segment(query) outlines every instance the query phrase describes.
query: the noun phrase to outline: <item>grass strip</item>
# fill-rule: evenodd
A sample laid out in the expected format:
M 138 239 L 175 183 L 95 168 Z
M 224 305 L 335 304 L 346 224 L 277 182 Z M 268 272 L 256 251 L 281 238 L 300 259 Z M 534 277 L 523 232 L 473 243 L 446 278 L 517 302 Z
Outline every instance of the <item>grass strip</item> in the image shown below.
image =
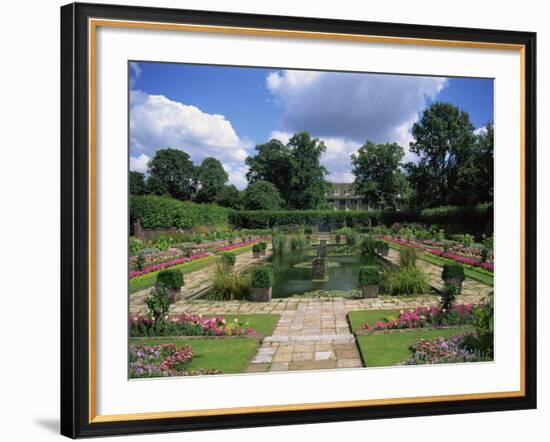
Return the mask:
M 172 343 L 181 346 L 190 345 L 195 353 L 188 366 L 189 370 L 196 370 L 203 369 L 207 370 L 216 369 L 226 373 L 239 373 L 244 372 L 248 364 L 255 354 L 259 345 L 259 340 L 250 338 L 236 339 L 203 339 L 175 339 L 171 340 L 151 338 L 147 340 L 142 339 L 136 340 L 130 340 L 131 344 L 153 345 L 160 344 L 168 344 Z
M 438 337 L 442 337 L 447 338 L 456 335 L 462 334 L 466 331 L 471 330 L 467 327 L 455 327 L 457 328 L 434 329 L 428 329 L 424 331 L 384 333 L 379 334 L 358 336 L 357 341 L 364 362 L 367 367 L 373 367 L 392 366 L 406 361 L 411 355 L 409 348 L 411 344 L 420 339 L 432 339 Z

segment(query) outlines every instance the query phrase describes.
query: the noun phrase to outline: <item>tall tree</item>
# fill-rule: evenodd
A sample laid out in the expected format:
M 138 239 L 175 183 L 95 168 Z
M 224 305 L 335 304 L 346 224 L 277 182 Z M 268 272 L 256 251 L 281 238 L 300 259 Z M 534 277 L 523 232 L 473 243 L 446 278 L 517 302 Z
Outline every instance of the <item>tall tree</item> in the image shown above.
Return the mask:
M 290 209 L 315 209 L 321 207 L 325 201 L 325 194 L 328 189 L 328 184 L 325 179 L 328 171 L 320 164 L 320 158 L 326 147 L 323 142 L 310 136 L 307 132 L 302 132 L 293 136 L 286 145 L 274 138 L 267 143 L 256 146 L 256 156 L 246 158 L 246 163 L 249 167 L 247 178 L 250 184 L 260 180 L 268 181 L 273 184 L 282 196 L 285 206 Z
M 198 183 L 198 191 L 196 197 L 196 201 L 204 203 L 212 203 L 223 189 L 228 179 L 228 175 L 220 161 L 212 157 L 208 157 L 203 160 L 201 164 L 197 169 L 196 175 Z
M 184 200 L 190 200 L 195 192 L 196 186 L 196 170 L 188 154 L 178 149 L 166 148 L 157 151 L 154 157 L 148 162 L 148 170 L 149 176 L 147 184 L 150 192 L 161 195 L 168 194 L 177 199 Z
M 225 185 L 218 194 L 216 198 L 215 203 L 223 207 L 231 208 L 237 210 L 242 208 L 242 193 L 237 189 L 235 185 Z
M 244 208 L 250 210 L 275 210 L 281 208 L 283 202 L 277 189 L 271 182 L 260 180 L 249 184 L 244 192 L 243 201 Z
M 383 209 L 396 209 L 403 198 L 406 188 L 406 180 L 400 167 L 404 154 L 404 149 L 396 143 L 377 144 L 367 141 L 357 152 L 351 156 L 353 168 L 352 172 L 355 177 L 354 187 L 359 195 L 372 207 Z
M 129 176 L 129 191 L 131 195 L 142 195 L 146 193 L 146 189 L 145 176 L 143 173 L 135 171 L 130 171 Z
M 463 191 L 458 187 L 461 167 L 467 165 L 474 153 L 475 141 L 474 128 L 467 113 L 450 104 L 438 102 L 433 104 L 423 112 L 421 119 L 413 125 L 412 132 L 414 139 L 410 144 L 410 150 L 419 156 L 418 163 L 407 163 L 406 168 L 413 193 L 414 204 L 419 207 L 431 207 L 448 204 L 462 204 L 464 199 Z

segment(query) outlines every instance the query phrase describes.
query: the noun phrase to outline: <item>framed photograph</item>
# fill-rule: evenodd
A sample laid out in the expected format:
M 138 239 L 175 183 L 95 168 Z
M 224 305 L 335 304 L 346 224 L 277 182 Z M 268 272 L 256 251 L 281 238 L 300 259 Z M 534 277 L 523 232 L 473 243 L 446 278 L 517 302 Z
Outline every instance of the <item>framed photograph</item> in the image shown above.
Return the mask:
M 72 4 L 61 7 L 61 351 L 61 433 L 71 438 L 82 437 L 536 408 L 536 246 L 535 33 L 89 4 Z

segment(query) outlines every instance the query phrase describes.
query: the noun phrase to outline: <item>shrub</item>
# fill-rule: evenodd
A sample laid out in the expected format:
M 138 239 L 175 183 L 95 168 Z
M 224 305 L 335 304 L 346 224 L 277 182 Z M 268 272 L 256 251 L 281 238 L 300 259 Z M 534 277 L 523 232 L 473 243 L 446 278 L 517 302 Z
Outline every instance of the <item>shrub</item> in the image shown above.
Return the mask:
M 364 238 L 360 245 L 360 254 L 365 258 L 370 258 L 374 256 L 375 256 L 375 252 L 376 242 L 372 237 L 369 236 Z
M 335 240 L 337 244 L 340 244 L 341 240 L 341 236 L 338 232 L 335 236 Z
M 251 283 L 252 287 L 257 288 L 268 288 L 273 286 L 274 280 L 273 274 L 271 269 L 266 266 L 258 267 L 252 270 Z
M 262 247 L 257 243 L 252 246 L 252 251 L 255 253 L 260 253 L 262 249 Z
M 389 270 L 385 272 L 382 277 L 382 282 L 383 292 L 392 295 L 401 295 L 405 294 L 410 295 L 423 294 L 427 292 L 429 287 L 426 275 L 418 268 L 414 266 L 410 267 L 401 267 L 397 270 L 393 271 Z
M 442 247 L 444 252 L 446 253 L 448 252 L 450 248 L 450 244 L 449 241 L 443 240 Z
M 290 240 L 290 249 L 294 251 L 300 250 L 304 250 L 309 245 L 309 241 L 307 240 L 306 236 L 302 234 L 297 234 L 299 235 L 292 236 Z
M 262 250 L 266 250 L 268 245 L 266 241 L 261 241 L 259 244 L 259 245 L 261 249 Z
M 346 235 L 347 241 L 347 245 L 350 247 L 355 247 L 357 244 L 359 235 L 358 237 L 358 233 L 352 230 Z
M 460 288 L 455 284 L 445 282 L 442 294 L 441 303 L 441 308 L 445 310 L 449 310 L 453 306 L 457 296 L 460 294 Z
M 389 244 L 385 241 L 381 240 L 377 240 L 376 242 L 375 240 L 375 252 L 380 255 L 386 255 L 389 251 Z
M 143 250 L 144 246 L 143 242 L 137 238 L 131 237 L 129 239 L 129 248 L 130 256 L 134 256 L 136 255 Z
M 230 273 L 225 265 L 220 265 L 211 277 L 212 287 L 212 293 L 211 297 L 218 300 L 244 300 L 250 293 L 250 276 L 247 274 Z
M 148 229 L 168 229 L 172 228 L 181 229 L 190 229 L 198 226 L 202 226 L 207 229 L 210 226 L 222 226 L 228 223 L 230 210 L 211 204 L 198 204 L 180 201 L 176 199 L 168 197 L 151 195 L 142 196 L 130 195 L 130 218 L 132 221 L 139 220 L 142 227 Z
M 167 251 L 170 245 L 170 239 L 164 236 L 161 236 L 156 239 L 154 246 L 158 249 L 162 251 Z
M 362 266 L 359 270 L 359 283 L 361 286 L 372 285 L 378 285 L 381 279 L 379 267 L 375 266 Z
M 224 252 L 222 253 L 221 254 L 221 259 L 223 264 L 230 268 L 231 268 L 235 265 L 236 261 L 236 257 L 235 253 L 229 252 Z
M 448 263 L 443 265 L 442 278 L 445 281 L 447 281 L 455 279 L 461 282 L 465 279 L 464 267 L 460 264 L 454 263 Z
M 485 246 L 484 245 L 481 251 L 481 262 L 487 262 L 489 254 L 489 249 Z
M 313 233 L 313 228 L 310 226 L 306 226 L 304 229 L 304 233 L 308 235 L 314 234 Z
M 493 293 L 491 293 L 485 303 L 474 308 L 474 326 L 476 331 L 475 336 L 469 337 L 464 346 L 469 349 L 480 353 L 487 358 L 492 359 L 494 354 L 494 298 Z
M 273 252 L 277 255 L 283 255 L 286 248 L 286 236 L 282 234 L 278 234 L 273 237 L 272 242 Z
M 164 321 L 169 311 L 171 300 L 165 288 L 161 286 L 157 288 L 152 289 L 149 294 L 145 301 L 148 308 L 149 314 L 149 318 L 154 322 L 160 322 Z
M 136 263 L 136 269 L 141 272 L 142 271 L 144 267 L 146 262 L 145 259 L 143 252 L 139 252 L 137 256 Z
M 167 269 L 159 271 L 157 275 L 156 283 L 161 286 L 170 289 L 174 289 L 179 290 L 184 285 L 184 281 L 183 274 L 178 270 L 174 270 Z
M 403 268 L 413 268 L 416 266 L 416 262 L 418 257 L 418 253 L 416 249 L 412 248 L 403 248 L 400 252 L 400 266 Z

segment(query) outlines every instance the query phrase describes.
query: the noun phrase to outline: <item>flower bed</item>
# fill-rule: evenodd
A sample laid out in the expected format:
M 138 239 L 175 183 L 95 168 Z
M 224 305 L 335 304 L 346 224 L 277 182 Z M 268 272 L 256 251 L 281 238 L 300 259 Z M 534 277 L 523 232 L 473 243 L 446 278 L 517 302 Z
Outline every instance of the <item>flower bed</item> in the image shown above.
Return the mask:
M 490 271 L 494 273 L 494 264 L 489 262 L 482 262 L 476 259 L 451 252 L 444 252 L 443 250 L 437 249 L 427 248 L 425 251 L 431 254 L 452 260 L 460 263 L 482 268 Z
M 139 276 L 160 270 L 173 266 L 185 263 L 194 261 L 209 256 L 209 253 L 205 252 L 201 252 L 194 255 L 190 257 L 182 257 L 171 260 L 166 262 L 145 266 L 141 271 L 137 270 L 131 270 L 129 273 L 129 277 L 131 278 Z
M 130 345 L 130 378 L 136 378 L 182 376 L 216 374 L 220 374 L 220 370 L 190 370 L 186 367 L 193 357 L 193 349 L 189 346 L 178 347 L 174 344 L 144 345 L 138 344 Z
M 392 243 L 412 248 L 421 248 L 422 246 L 413 240 L 409 241 L 399 239 L 391 237 L 392 236 L 383 236 L 383 240 Z
M 465 340 L 472 336 L 469 334 L 458 335 L 447 338 L 440 337 L 428 340 L 424 339 L 419 340 L 411 345 L 410 348 L 412 355 L 409 360 L 405 361 L 403 365 L 412 365 L 450 363 L 473 362 L 484 360 L 480 355 L 465 348 Z
M 263 237 L 261 237 L 250 240 L 224 246 L 216 249 L 216 252 L 228 251 L 251 245 L 258 243 L 262 241 L 266 241 L 271 240 L 271 237 L 267 236 Z
M 137 316 L 130 319 L 130 337 L 176 336 L 246 336 L 255 335 L 256 333 L 253 329 L 235 319 L 233 322 L 227 323 L 224 317 L 218 317 L 206 318 L 199 315 L 194 315 L 182 314 L 180 315 L 167 317 L 165 320 L 156 322 L 146 316 Z
M 376 321 L 374 326 L 365 323 L 358 330 L 370 332 L 375 331 L 431 327 L 437 327 L 468 324 L 472 322 L 474 318 L 474 304 L 457 304 L 449 310 L 445 310 L 439 307 L 420 307 L 410 310 L 402 310 L 396 318 L 387 318 L 382 321 Z

